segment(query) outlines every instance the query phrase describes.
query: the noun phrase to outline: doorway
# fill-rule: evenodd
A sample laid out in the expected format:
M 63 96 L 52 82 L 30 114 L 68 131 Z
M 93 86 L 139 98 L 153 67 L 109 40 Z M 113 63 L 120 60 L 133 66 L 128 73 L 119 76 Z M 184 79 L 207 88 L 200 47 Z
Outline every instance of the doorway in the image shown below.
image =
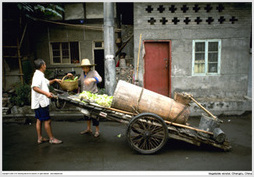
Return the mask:
M 95 69 L 99 74 L 102 78 L 102 82 L 97 84 L 98 88 L 103 88 L 105 87 L 104 84 L 105 83 L 104 78 L 104 49 L 97 49 L 95 50 L 94 51 L 94 55 L 95 65 L 96 63 Z
M 171 41 L 166 41 L 162 40 L 164 41 L 144 41 L 145 52 L 144 61 L 144 87 L 147 89 L 163 95 L 171 97 Z

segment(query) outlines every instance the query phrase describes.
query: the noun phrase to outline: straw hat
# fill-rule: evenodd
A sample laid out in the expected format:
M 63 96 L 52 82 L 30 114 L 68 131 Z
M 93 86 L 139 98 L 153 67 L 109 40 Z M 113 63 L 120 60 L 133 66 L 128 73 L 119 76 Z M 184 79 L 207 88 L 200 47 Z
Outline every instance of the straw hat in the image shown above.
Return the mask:
M 94 66 L 97 64 L 91 64 L 89 59 L 82 59 L 80 67 L 81 65 L 81 67 L 88 66 Z

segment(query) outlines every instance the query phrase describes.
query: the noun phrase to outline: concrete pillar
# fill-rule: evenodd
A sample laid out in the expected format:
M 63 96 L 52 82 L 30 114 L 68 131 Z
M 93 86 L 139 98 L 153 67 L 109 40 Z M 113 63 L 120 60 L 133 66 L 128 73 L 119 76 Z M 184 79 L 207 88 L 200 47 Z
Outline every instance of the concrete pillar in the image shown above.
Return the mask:
M 115 63 L 114 54 L 114 40 L 115 42 L 114 35 L 114 3 L 110 2 L 104 2 L 104 45 L 105 65 L 105 90 L 108 95 L 113 95 L 115 89 L 116 83 Z
M 247 96 L 250 98 L 252 98 L 252 55 L 250 58 L 249 72 L 248 77 L 248 87 Z M 251 54 L 253 53 L 251 52 L 250 52 Z

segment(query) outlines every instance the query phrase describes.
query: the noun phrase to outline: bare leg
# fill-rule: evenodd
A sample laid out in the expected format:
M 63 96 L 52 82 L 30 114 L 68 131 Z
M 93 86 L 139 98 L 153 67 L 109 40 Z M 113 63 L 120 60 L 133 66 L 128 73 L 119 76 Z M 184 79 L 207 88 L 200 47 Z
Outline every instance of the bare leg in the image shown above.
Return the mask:
M 99 126 L 96 126 L 96 132 L 99 132 Z
M 44 126 L 45 124 L 45 129 L 50 139 L 49 142 L 52 144 L 58 144 L 62 143 L 62 141 L 57 139 L 53 136 L 51 125 L 51 120 L 46 120 Z
M 86 130 L 80 132 L 81 135 L 89 133 L 92 133 L 91 124 L 91 120 L 87 120 L 87 126 Z
M 91 120 L 88 120 L 87 123 L 87 130 L 91 130 Z
M 38 119 L 37 118 L 36 124 L 36 128 L 38 139 L 39 141 L 42 137 L 42 122 Z
M 52 133 L 51 124 L 51 120 L 46 120 L 44 123 L 45 129 L 47 133 L 49 138 L 52 139 L 54 138 Z
M 96 131 L 94 135 L 95 137 L 99 137 L 100 133 L 99 132 L 99 126 L 96 126 Z

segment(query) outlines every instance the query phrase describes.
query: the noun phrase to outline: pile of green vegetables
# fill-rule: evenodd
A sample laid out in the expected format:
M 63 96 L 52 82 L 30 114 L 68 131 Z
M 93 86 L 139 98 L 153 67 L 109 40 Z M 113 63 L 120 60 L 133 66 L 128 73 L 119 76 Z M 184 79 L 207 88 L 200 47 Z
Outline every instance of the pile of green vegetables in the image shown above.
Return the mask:
M 94 102 L 104 107 L 110 107 L 113 99 L 113 96 L 109 96 L 105 94 L 101 95 L 97 94 L 94 94 L 88 91 L 83 91 L 83 92 L 79 94 L 79 98 L 84 102 L 86 102 L 88 99 L 90 102 Z
M 65 79 L 64 82 L 67 81 L 68 82 L 72 81 L 76 81 L 78 78 L 78 76 L 77 76 L 73 79 Z

